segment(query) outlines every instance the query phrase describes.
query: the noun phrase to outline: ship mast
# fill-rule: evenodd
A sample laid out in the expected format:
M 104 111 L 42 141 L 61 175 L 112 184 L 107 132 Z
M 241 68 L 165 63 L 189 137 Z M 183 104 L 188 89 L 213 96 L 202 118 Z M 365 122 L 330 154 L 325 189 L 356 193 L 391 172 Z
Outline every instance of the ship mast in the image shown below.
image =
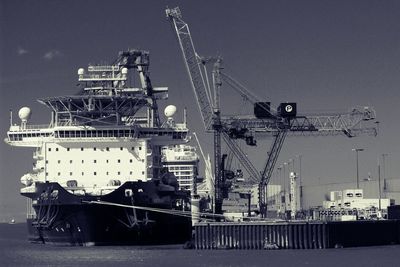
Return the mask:
M 82 92 L 78 95 L 74 95 L 44 98 L 38 101 L 53 109 L 52 124 L 55 126 L 64 126 L 81 125 L 85 126 L 94 125 L 124 125 L 141 124 L 146 127 L 160 127 L 161 124 L 158 112 L 157 99 L 166 99 L 168 88 L 164 87 L 158 88 L 153 88 L 149 76 L 149 52 L 137 50 L 129 50 L 120 52 L 118 57 L 112 65 L 89 65 L 87 72 L 81 67 L 78 71 L 78 78 Z M 140 87 L 136 88 L 129 85 L 129 75 L 131 69 L 136 70 L 140 80 Z M 137 114 L 138 111 L 145 107 L 147 111 L 145 116 Z

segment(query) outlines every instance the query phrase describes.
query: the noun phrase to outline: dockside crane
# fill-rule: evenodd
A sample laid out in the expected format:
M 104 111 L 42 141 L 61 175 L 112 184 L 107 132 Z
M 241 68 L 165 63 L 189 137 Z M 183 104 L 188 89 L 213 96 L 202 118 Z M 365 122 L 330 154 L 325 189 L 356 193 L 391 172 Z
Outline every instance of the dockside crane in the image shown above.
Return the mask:
M 166 14 L 176 34 L 191 84 L 203 121 L 206 132 L 212 132 L 214 136 L 214 161 L 215 183 L 215 213 L 222 213 L 222 202 L 226 192 L 225 179 L 223 172 L 221 149 L 221 139 L 223 139 L 228 147 L 249 174 L 250 181 L 259 185 L 259 209 L 263 218 L 266 214 L 266 187 L 272 175 L 274 167 L 284 142 L 286 136 L 307 135 L 330 135 L 343 134 L 349 137 L 353 137 L 362 134 L 377 134 L 376 127 L 370 122 L 374 122 L 376 115 L 374 110 L 368 107 L 354 108 L 350 112 L 339 114 L 297 116 L 297 103 L 281 103 L 277 109 L 273 109 L 269 102 L 263 102 L 244 86 L 226 73 L 222 71 L 222 58 L 218 57 L 205 58 L 198 55 L 195 49 L 188 25 L 182 18 L 181 10 L 177 7 L 172 9 L 166 9 Z M 254 105 L 254 114 L 242 116 L 222 116 L 219 101 L 222 81 L 228 84 L 245 99 Z M 237 143 L 239 139 L 245 140 L 246 144 L 250 146 L 256 146 L 255 135 L 269 135 L 273 137 L 273 141 L 267 155 L 267 159 L 262 170 L 258 171 Z M 213 80 L 211 88 L 206 68 L 208 64 L 213 64 L 212 76 Z

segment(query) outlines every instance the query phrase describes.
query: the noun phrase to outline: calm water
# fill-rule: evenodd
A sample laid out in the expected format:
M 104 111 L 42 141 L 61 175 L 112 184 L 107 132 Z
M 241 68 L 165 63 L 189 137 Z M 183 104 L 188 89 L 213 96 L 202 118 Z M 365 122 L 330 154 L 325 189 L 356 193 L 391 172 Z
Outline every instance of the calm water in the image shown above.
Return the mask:
M 400 266 L 400 246 L 389 246 L 319 250 L 281 250 L 269 251 L 247 250 L 221 250 L 215 251 L 185 250 L 178 246 L 148 247 L 121 246 L 115 247 L 110 246 L 102 247 L 56 247 L 48 245 L 34 244 L 26 242 L 26 232 L 24 224 L 0 224 L 0 266 L 74 266 L 113 266 L 117 267 L 128 266 L 187 266 L 191 267 L 200 266 L 244 266 L 248 267 L 255 266 L 311 266 Z

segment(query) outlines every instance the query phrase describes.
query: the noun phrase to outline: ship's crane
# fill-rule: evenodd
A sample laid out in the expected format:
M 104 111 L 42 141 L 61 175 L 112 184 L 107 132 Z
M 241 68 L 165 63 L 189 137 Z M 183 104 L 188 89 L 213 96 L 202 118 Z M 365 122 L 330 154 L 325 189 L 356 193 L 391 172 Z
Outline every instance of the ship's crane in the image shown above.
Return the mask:
M 151 100 L 149 104 L 151 112 L 149 114 L 150 120 L 155 126 L 160 127 L 161 124 L 155 94 L 158 90 L 152 86 L 149 74 L 150 57 L 148 51 L 144 51 L 138 50 L 131 49 L 120 52 L 118 57 L 115 62 L 114 65 L 122 66 L 128 69 L 136 69 L 139 75 L 141 85 L 145 92 L 147 96 L 149 96 Z
M 166 9 L 166 14 L 177 36 L 181 50 L 204 125 L 206 132 L 214 132 L 214 144 L 215 196 L 215 212 L 219 214 L 222 210 L 222 202 L 224 195 L 224 186 L 225 182 L 221 166 L 221 137 L 249 174 L 250 180 L 259 184 L 259 206 L 261 215 L 265 217 L 266 209 L 266 196 L 265 191 L 286 136 L 299 134 L 304 135 L 321 135 L 342 134 L 351 137 L 361 134 L 377 134 L 375 127 L 369 125 L 375 118 L 375 111 L 369 107 L 355 108 L 347 113 L 339 114 L 317 115 L 297 116 L 296 103 L 282 103 L 277 110 L 271 108 L 270 103 L 266 102 L 257 102 L 260 100 L 254 94 L 239 82 L 222 71 L 222 61 L 221 57 L 211 58 L 203 58 L 196 53 L 188 25 L 182 18 L 181 10 L 177 7 L 172 9 Z M 219 104 L 219 93 L 223 80 L 234 89 L 244 98 L 255 105 L 255 115 L 241 116 L 222 116 Z M 237 143 L 236 139 L 243 139 L 247 144 L 253 146 L 257 144 L 254 138 L 256 134 L 271 135 L 275 138 L 267 155 L 267 160 L 261 172 L 258 171 Z M 211 88 L 206 69 L 206 65 L 213 62 L 213 88 Z

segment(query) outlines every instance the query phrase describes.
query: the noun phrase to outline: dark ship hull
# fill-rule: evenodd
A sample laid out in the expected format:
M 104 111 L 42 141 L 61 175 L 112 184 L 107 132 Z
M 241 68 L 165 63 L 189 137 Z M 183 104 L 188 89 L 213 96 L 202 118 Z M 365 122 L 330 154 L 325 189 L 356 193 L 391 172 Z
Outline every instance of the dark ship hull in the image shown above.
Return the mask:
M 23 195 L 33 200 L 33 207 L 36 213 L 36 218 L 27 220 L 30 241 L 54 244 L 83 246 L 96 245 L 144 245 L 185 243 L 191 239 L 192 226 L 190 216 L 182 216 L 172 215 L 173 212 L 185 209 L 189 196 L 187 192 L 177 191 L 171 186 L 152 181 L 148 182 L 126 182 L 117 189 L 110 193 L 102 196 L 93 196 L 85 194 L 79 195 L 70 193 L 57 183 L 36 183 L 36 193 L 23 193 Z M 128 206 L 132 205 L 139 207 L 134 209 Z M 154 209 L 160 209 L 157 213 Z

